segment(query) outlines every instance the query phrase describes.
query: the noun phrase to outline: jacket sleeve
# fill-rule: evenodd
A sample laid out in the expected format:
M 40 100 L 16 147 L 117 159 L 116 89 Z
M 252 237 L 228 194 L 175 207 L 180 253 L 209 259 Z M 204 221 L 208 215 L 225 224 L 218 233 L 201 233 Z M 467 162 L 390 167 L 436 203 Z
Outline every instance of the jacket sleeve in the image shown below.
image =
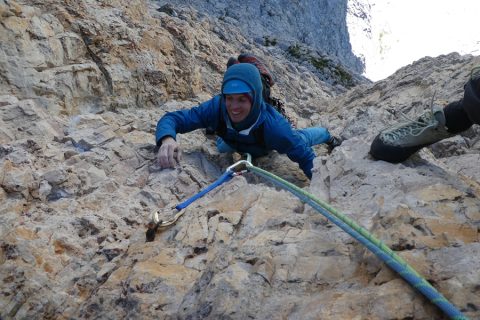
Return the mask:
M 167 113 L 158 121 L 156 129 L 156 143 L 159 147 L 161 144 L 161 140 L 168 135 L 175 139 L 177 133 L 185 133 L 193 131 L 200 128 L 215 127 L 218 125 L 219 114 L 220 110 L 220 97 L 218 96 L 197 106 L 190 109 L 181 110 Z
M 264 133 L 266 146 L 280 153 L 285 154 L 293 161 L 298 163 L 300 167 L 308 178 L 312 179 L 313 159 L 315 158 L 315 154 L 310 146 L 309 147 L 296 131 L 292 129 L 291 125 L 283 117 L 275 120 L 273 124 L 265 126 L 265 132 Z M 271 121 L 267 121 L 267 123 L 272 123 Z

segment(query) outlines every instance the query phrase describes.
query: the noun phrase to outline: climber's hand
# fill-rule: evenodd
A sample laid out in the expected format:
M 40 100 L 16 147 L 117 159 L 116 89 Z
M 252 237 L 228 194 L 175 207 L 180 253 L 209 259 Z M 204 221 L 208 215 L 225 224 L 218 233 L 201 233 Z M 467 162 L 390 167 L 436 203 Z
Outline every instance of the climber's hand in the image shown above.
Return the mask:
M 162 143 L 157 155 L 157 159 L 158 163 L 162 169 L 169 168 L 174 168 L 181 159 L 181 151 L 177 142 L 172 137 L 168 136 L 162 139 Z

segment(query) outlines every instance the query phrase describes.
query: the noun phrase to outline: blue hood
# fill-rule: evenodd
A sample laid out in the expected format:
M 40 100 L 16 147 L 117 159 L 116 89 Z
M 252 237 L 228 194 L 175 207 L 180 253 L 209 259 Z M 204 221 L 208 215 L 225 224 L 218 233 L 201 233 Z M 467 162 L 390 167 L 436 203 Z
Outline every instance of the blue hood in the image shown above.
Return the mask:
M 239 63 L 229 67 L 225 73 L 222 84 L 222 111 L 226 116 L 227 114 L 225 103 L 224 87 L 227 82 L 231 80 L 240 80 L 246 83 L 251 89 L 253 100 L 253 104 L 250 113 L 244 120 L 239 123 L 234 124 L 235 129 L 240 131 L 251 127 L 257 120 L 265 106 L 263 100 L 263 95 L 262 93 L 263 87 L 260 74 L 257 68 L 253 65 L 249 63 Z

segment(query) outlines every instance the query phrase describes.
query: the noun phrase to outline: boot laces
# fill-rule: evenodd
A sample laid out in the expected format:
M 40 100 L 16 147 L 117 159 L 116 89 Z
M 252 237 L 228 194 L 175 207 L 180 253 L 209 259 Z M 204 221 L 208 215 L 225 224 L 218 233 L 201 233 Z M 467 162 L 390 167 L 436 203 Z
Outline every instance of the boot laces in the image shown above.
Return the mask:
M 419 136 L 429 129 L 438 127 L 438 121 L 434 117 L 433 111 L 422 114 L 417 120 L 409 118 L 409 117 L 403 113 L 399 114 L 406 120 L 392 127 L 389 128 L 391 129 L 383 133 L 384 137 L 394 141 L 402 138 L 408 135 L 413 137 Z
M 439 121 L 435 118 L 434 101 L 435 96 L 436 92 L 434 92 L 431 101 L 430 106 L 430 110 L 424 113 L 416 119 L 409 118 L 408 116 L 403 113 L 400 113 L 401 116 L 405 121 L 399 123 L 393 126 L 394 127 L 390 126 L 388 130 L 385 130 L 382 134 L 384 140 L 397 141 L 402 139 L 407 136 L 416 137 L 420 136 L 427 130 L 431 129 L 435 129 L 439 126 Z

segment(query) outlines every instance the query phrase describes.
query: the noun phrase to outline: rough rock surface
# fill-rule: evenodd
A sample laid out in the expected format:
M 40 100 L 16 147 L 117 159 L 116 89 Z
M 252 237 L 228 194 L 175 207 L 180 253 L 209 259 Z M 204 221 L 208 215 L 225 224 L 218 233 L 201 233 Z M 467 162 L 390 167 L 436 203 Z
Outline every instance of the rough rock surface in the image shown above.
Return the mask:
M 347 15 L 369 14 L 369 8 L 364 6 L 356 0 L 304 0 L 300 1 L 270 0 L 221 1 L 181 0 L 172 1 L 164 0 L 155 1 L 170 13 L 175 14 L 177 9 L 183 6 L 193 7 L 200 11 L 219 18 L 228 24 L 239 26 L 243 33 L 254 39 L 258 45 L 275 46 L 286 48 L 296 46 L 305 46 L 329 56 L 335 57 L 340 63 L 361 74 L 365 69 L 364 61 L 353 53 L 350 43 L 349 28 L 347 28 Z
M 127 318 L 186 319 L 443 319 L 441 312 L 352 238 L 287 192 L 276 188 L 250 173 L 233 179 L 188 207 L 176 225 L 158 233 L 154 242 L 145 242 L 145 225 L 154 211 L 159 210 L 162 220 L 173 215 L 172 207 L 213 182 L 234 159 L 216 152 L 213 140 L 200 131 L 178 136 L 186 157 L 176 169 L 160 170 L 155 163 L 154 129 L 157 119 L 168 111 L 193 106 L 217 91 L 227 57 L 246 49 L 265 57 L 279 79 L 277 93 L 285 98 L 300 127 L 320 122 L 346 141 L 329 156 L 322 147 L 317 148 L 314 177 L 309 183 L 294 163 L 275 153 L 254 163 L 302 187 L 336 207 L 390 246 L 471 319 L 480 318 L 480 236 L 480 130 L 478 126 L 426 149 L 399 165 L 372 160 L 368 154 L 369 143 L 380 129 L 400 118 L 400 112 L 412 117 L 428 108 L 428 102 L 435 90 L 437 99 L 451 101 L 461 98 L 463 85 L 472 66 L 480 64 L 480 57 L 450 55 L 423 59 L 403 68 L 382 82 L 359 85 L 344 93 L 296 63 L 284 60 L 274 52 L 258 47 L 230 28 L 229 35 L 239 41 L 232 45 L 222 40 L 223 23 L 187 10 L 176 17 L 156 11 L 157 7 L 141 1 L 0 1 L 0 318 L 5 319 L 116 319 Z

